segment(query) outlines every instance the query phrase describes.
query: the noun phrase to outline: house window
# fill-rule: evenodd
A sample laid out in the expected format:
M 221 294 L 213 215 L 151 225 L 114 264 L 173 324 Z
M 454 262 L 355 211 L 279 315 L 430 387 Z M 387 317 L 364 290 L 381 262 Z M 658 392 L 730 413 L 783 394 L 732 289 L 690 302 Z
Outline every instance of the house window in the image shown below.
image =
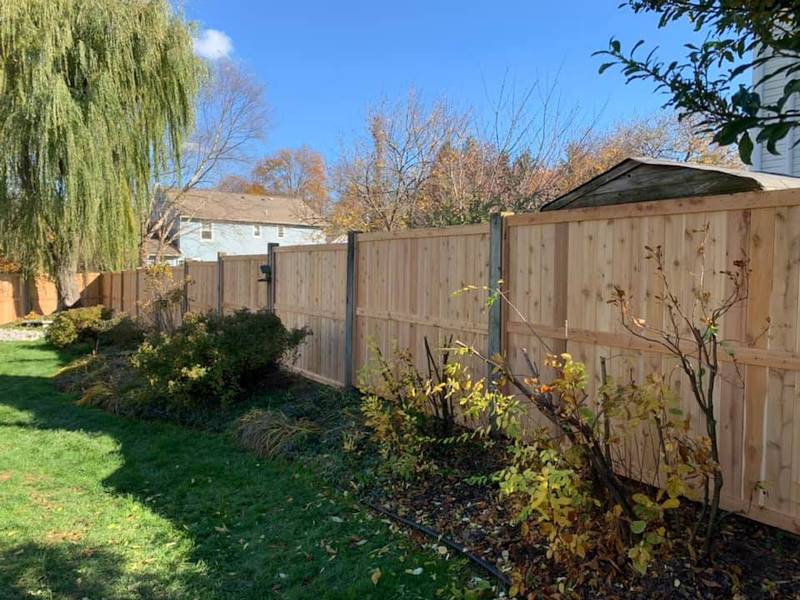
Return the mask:
M 283 238 L 285 234 L 285 229 L 283 225 L 278 225 L 277 230 L 277 237 L 279 238 Z
M 253 237 L 258 238 L 262 237 L 261 236 L 261 226 L 258 224 L 254 224 L 253 227 Z
M 213 224 L 209 222 L 203 222 L 201 225 L 201 240 L 213 240 Z

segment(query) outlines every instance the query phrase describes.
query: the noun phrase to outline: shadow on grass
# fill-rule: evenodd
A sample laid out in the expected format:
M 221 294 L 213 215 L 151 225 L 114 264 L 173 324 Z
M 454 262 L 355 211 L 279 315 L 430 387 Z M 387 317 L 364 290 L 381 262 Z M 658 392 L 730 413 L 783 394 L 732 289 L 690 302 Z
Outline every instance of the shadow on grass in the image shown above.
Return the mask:
M 164 598 L 162 582 L 142 573 L 125 589 L 120 589 L 118 583 L 123 575 L 125 560 L 120 554 L 70 543 L 48 544 L 27 543 L 12 547 L 0 560 L 0 581 L 12 582 L 1 598 L 7 600 L 39 597 L 81 600 L 86 598 L 151 599 Z
M 4 362 L 0 351 L 0 431 L 20 426 L 27 430 L 79 432 L 112 437 L 118 448 L 122 466 L 98 476 L 105 488 L 118 496 L 134 498 L 150 511 L 168 520 L 190 543 L 186 562 L 201 568 L 187 570 L 176 583 L 174 573 L 160 573 L 165 582 L 142 581 L 142 592 L 131 597 L 147 597 L 148 590 L 160 589 L 160 597 L 183 598 L 431 598 L 455 566 L 447 566 L 425 554 L 411 553 L 350 503 L 330 496 L 310 474 L 295 466 L 276 461 L 262 461 L 238 449 L 225 434 L 202 432 L 165 423 L 136 421 L 73 405 L 73 397 L 57 392 L 49 376 L 31 376 L 32 371 L 46 372 L 41 363 L 49 357 L 51 371 L 55 368 L 52 351 L 44 345 L 21 345 L 21 355 Z M 70 573 L 81 561 L 81 547 L 19 548 L 41 557 L 41 561 L 19 561 L 21 573 L 12 573 L 13 579 L 36 577 L 35 570 L 47 567 L 41 577 L 55 569 Z M 107 553 L 98 556 L 95 591 L 84 596 L 91 598 L 125 598 L 129 596 L 102 592 L 108 577 L 113 578 L 119 557 Z M 69 458 L 86 469 L 108 458 L 101 455 Z M 408 568 L 420 565 L 433 577 L 408 578 Z M 379 566 L 383 573 L 380 587 L 370 581 L 371 570 Z M 167 538 L 150 540 L 155 548 L 174 541 Z M 10 563 L 5 560 L 0 566 L 8 570 Z M 72 598 L 68 589 L 61 597 Z M 65 354 L 58 362 L 71 358 Z M 174 591 L 166 595 L 165 586 Z

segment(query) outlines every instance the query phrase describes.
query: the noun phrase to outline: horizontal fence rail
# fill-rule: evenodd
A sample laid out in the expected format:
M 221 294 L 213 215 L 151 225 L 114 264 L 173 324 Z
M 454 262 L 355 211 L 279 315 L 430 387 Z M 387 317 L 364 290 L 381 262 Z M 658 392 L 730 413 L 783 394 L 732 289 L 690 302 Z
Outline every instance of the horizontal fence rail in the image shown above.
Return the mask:
M 693 306 L 696 276 L 702 272 L 705 286 L 716 299 L 731 291 L 724 272 L 744 255 L 750 260 L 748 298 L 722 320 L 722 336 L 730 341 L 716 401 L 724 485 L 724 506 L 769 524 L 800 533 L 800 190 L 784 190 L 669 200 L 498 217 L 490 224 L 349 235 L 348 244 L 276 247 L 269 254 L 245 257 L 222 256 L 215 262 L 190 262 L 176 269 L 177 277 L 188 278 L 186 306 L 191 311 L 273 308 L 288 327 L 309 327 L 313 334 L 301 350 L 294 368 L 312 379 L 335 386 L 356 383 L 374 348 L 389 356 L 395 348 L 407 350 L 420 371 L 427 372 L 424 338 L 437 347 L 452 338 L 487 352 L 501 350 L 516 372 L 528 371 L 523 349 L 542 366 L 545 354 L 567 352 L 586 364 L 591 395 L 601 386 L 601 363 L 607 366 L 608 375 L 623 380 L 658 373 L 669 375 L 684 409 L 699 432 L 702 421 L 673 357 L 657 345 L 631 335 L 622 325 L 616 307 L 608 302 L 616 287 L 631 295 L 635 314 L 654 326 L 664 325 L 666 317 L 656 297 L 663 291 L 654 264 L 646 258 L 645 246 L 663 248 L 670 285 L 685 306 Z M 140 273 L 103 274 L 103 302 L 116 309 L 135 312 L 142 303 Z M 487 308 L 487 287 L 498 281 L 516 310 Z M 487 367 L 469 358 L 472 373 L 483 377 Z M 271 269 L 271 283 L 260 281 L 264 264 Z M 639 464 L 643 478 L 651 465 L 645 455 Z M 544 424 L 544 418 L 531 410 L 530 420 Z

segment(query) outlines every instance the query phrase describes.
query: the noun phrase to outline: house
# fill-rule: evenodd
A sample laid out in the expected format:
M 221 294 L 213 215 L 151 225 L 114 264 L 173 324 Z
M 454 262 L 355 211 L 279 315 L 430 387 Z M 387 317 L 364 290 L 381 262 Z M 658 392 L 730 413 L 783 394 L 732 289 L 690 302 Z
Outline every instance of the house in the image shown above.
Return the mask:
M 298 198 L 288 196 L 251 194 L 210 190 L 191 190 L 178 196 L 175 192 L 167 191 L 167 205 L 171 215 L 167 220 L 170 231 L 167 244 L 160 244 L 152 239 L 148 248 L 148 261 L 155 261 L 158 245 L 162 247 L 162 260 L 175 265 L 182 260 L 215 261 L 219 253 L 234 255 L 253 254 L 265 254 L 270 243 L 285 245 L 324 243 L 323 219 Z
M 752 158 L 753 170 L 793 176 L 800 176 L 800 144 L 795 143 L 800 139 L 800 131 L 796 128 L 792 128 L 786 136 L 777 143 L 776 147 L 778 151 L 777 155 L 769 153 L 764 142 L 757 142 L 754 148 Z M 796 78 L 796 73 L 787 75 L 786 71 L 764 80 L 764 76 L 773 73 L 780 68 L 792 63 L 796 60 L 788 57 L 773 57 L 753 69 L 753 82 L 756 87 L 755 91 L 761 96 L 763 104 L 774 104 L 781 99 L 785 87 L 789 81 Z M 794 93 L 789 98 L 786 109 L 793 111 L 799 109 L 800 99 L 798 93 Z

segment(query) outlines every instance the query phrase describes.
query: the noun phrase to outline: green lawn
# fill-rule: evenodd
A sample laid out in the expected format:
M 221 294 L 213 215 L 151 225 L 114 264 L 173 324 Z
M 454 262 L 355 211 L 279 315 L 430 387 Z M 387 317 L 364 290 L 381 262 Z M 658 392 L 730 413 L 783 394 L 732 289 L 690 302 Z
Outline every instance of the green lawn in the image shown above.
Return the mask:
M 97 410 L 73 406 L 71 398 L 56 391 L 50 377 L 65 361 L 41 342 L 29 343 L 0 343 L 0 599 L 21 598 L 115 599 L 120 598 L 435 598 L 437 590 L 463 573 L 462 565 L 440 560 L 415 546 L 295 465 L 283 462 L 264 462 L 238 449 L 228 437 L 165 424 L 126 420 Z M 383 573 L 375 585 L 370 577 L 377 568 Z

